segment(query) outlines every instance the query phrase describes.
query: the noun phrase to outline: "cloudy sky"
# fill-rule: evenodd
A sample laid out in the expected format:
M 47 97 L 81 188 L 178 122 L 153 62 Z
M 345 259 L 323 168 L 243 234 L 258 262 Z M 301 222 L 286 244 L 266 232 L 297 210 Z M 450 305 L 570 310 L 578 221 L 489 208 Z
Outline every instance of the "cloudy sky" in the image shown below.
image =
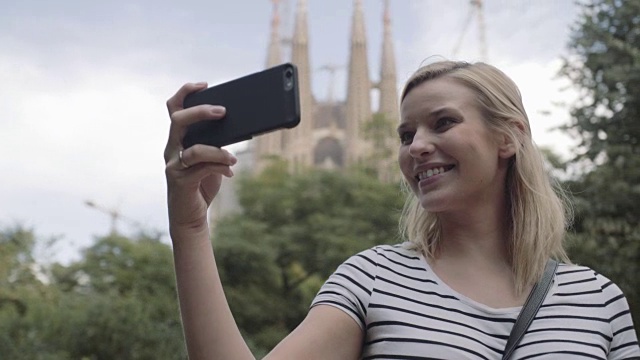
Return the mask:
M 150 229 L 167 232 L 163 152 L 168 129 L 165 101 L 186 81 L 208 81 L 210 85 L 263 69 L 268 38 L 271 9 L 270 0 L 185 0 L 181 1 L 155 0 L 66 1 L 25 0 L 0 2 L 0 150 L 0 228 L 20 223 L 33 228 L 40 238 L 58 237 L 57 245 L 43 253 L 52 261 L 68 262 L 78 257 L 78 251 L 110 230 L 110 216 L 83 203 L 88 199 L 107 209 L 112 209 Z M 567 121 L 567 112 L 553 103 L 571 100 L 571 91 L 561 91 L 567 83 L 555 77 L 578 11 L 570 0 L 484 0 L 488 61 L 505 70 L 520 86 L 531 120 L 535 141 L 567 154 L 571 142 L 560 134 L 546 131 Z M 452 50 L 461 35 L 469 10 L 469 0 L 391 0 L 399 86 L 420 64 L 436 57 L 453 58 Z M 348 42 L 352 5 L 350 0 L 308 0 L 312 67 L 347 64 Z M 380 53 L 382 0 L 363 0 L 372 78 L 377 79 Z M 457 58 L 473 61 L 479 59 L 477 20 L 471 21 Z M 328 91 L 328 74 L 317 70 L 312 81 L 316 98 L 324 98 Z M 344 98 L 345 71 L 336 74 L 336 96 Z M 128 235 L 136 229 L 125 221 L 118 223 L 118 229 Z M 295 0 L 283 9 L 294 10 Z

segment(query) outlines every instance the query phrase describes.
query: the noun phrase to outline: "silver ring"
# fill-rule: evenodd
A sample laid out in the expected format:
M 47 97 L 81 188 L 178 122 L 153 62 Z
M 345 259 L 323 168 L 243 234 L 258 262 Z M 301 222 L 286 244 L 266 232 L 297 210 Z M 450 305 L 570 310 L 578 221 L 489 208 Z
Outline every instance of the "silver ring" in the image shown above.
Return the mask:
M 185 163 L 183 159 L 183 150 L 180 150 L 179 153 L 179 159 L 180 163 L 183 168 L 184 169 L 188 169 L 190 166 Z

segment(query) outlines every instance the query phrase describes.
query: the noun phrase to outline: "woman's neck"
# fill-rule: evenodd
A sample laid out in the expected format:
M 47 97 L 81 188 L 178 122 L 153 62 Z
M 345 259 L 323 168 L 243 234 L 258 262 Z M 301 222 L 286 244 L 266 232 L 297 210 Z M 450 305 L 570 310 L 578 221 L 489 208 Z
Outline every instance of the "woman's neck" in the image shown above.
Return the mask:
M 433 271 L 451 288 L 469 298 L 493 308 L 506 308 L 523 305 L 528 293 L 528 289 L 522 294 L 517 294 L 515 288 L 515 281 L 507 246 L 509 239 L 509 233 L 503 212 L 495 212 L 473 213 L 469 212 L 455 216 L 444 215 L 439 217 L 442 229 L 441 240 L 435 257 L 427 260 Z
M 510 263 L 507 247 L 509 239 L 508 225 L 505 221 L 507 217 L 503 206 L 489 206 L 478 209 L 470 209 L 453 214 L 439 214 L 441 229 L 441 240 L 438 251 L 438 257 L 455 258 L 466 261 L 508 264 Z

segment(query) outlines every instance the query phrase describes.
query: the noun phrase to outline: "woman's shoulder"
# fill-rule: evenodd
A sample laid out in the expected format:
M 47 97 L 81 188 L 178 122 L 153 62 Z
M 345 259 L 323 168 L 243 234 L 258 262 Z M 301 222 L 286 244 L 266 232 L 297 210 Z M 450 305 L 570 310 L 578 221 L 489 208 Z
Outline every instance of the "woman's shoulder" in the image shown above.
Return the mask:
M 375 274 L 376 278 L 381 277 L 388 279 L 398 279 L 398 277 L 404 279 L 423 278 L 426 271 L 426 263 L 418 250 L 413 247 L 410 243 L 404 243 L 377 245 L 361 252 L 353 256 L 346 261 L 342 266 L 356 267 L 370 274 Z
M 613 284 L 609 278 L 590 267 L 582 265 L 560 263 L 556 272 L 556 276 L 560 284 L 570 285 L 573 284 L 592 284 L 593 286 L 602 287 Z
M 377 245 L 362 251 L 352 257 L 364 257 L 376 263 L 392 261 L 399 261 L 406 262 L 407 260 L 420 261 L 421 257 L 419 252 L 408 242 L 402 242 L 404 243 L 390 244 L 385 244 Z
M 556 295 L 564 297 L 581 298 L 588 299 L 591 301 L 596 301 L 605 305 L 620 298 L 624 297 L 621 289 L 611 280 L 606 276 L 587 266 L 572 264 L 560 264 L 556 272 L 556 278 L 557 288 Z
M 635 358 L 640 355 L 640 351 L 628 303 L 623 291 L 611 280 L 604 275 L 593 269 L 585 266 L 561 264 L 556 272 L 557 286 L 547 310 L 549 312 L 565 312 L 560 315 L 561 319 L 575 318 L 574 327 L 584 323 L 584 334 L 599 329 L 601 335 L 610 341 L 610 358 Z M 570 315 L 565 314 L 568 310 Z

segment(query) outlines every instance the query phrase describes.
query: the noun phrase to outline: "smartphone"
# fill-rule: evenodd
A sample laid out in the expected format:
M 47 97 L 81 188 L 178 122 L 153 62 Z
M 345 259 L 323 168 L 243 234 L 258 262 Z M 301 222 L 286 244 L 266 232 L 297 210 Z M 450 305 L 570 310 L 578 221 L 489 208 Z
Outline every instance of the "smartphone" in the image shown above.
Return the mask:
M 290 63 L 286 63 L 190 94 L 184 99 L 183 107 L 187 108 L 202 104 L 221 105 L 227 108 L 225 118 L 218 120 L 204 120 L 190 125 L 183 140 L 183 147 L 187 148 L 196 144 L 204 144 L 219 147 L 248 140 L 255 136 L 280 129 L 292 128 L 298 125 L 300 121 L 300 109 L 297 67 Z

